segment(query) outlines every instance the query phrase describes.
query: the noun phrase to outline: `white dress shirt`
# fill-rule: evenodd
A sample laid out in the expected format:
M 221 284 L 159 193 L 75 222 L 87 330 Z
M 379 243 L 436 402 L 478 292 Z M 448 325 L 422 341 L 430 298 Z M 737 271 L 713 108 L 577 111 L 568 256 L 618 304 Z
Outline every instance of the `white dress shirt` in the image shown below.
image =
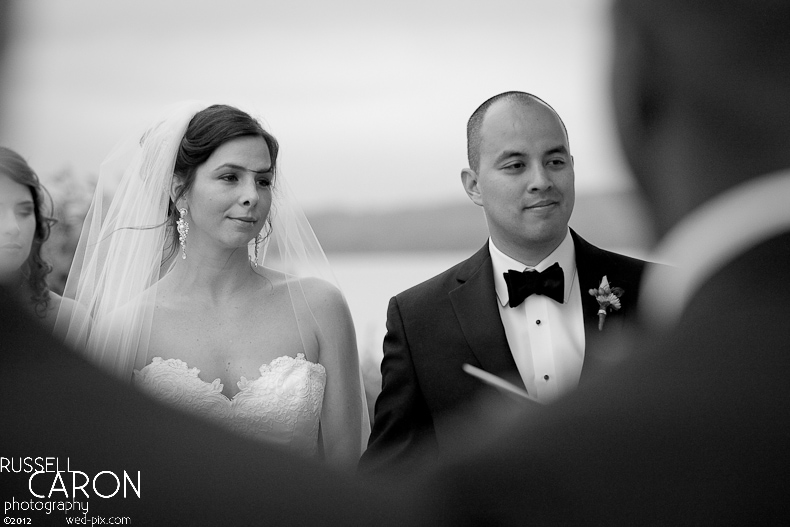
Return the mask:
M 577 386 L 581 372 L 584 356 L 585 339 L 580 288 L 576 270 L 575 249 L 569 230 L 564 240 L 551 254 L 534 267 L 529 267 L 502 253 L 489 238 L 489 246 L 494 272 L 494 280 L 501 318 L 507 339 L 517 367 L 529 395 L 541 402 L 550 402 L 572 390 Z M 560 304 L 546 296 L 533 294 L 515 308 L 509 307 L 509 297 L 504 274 L 509 270 L 522 271 L 529 270 L 542 271 L 557 262 L 564 272 L 564 303 Z
M 646 272 L 641 290 L 640 317 L 645 323 L 656 326 L 674 325 L 688 301 L 700 285 L 730 260 L 751 247 L 773 236 L 790 229 L 790 207 L 787 202 L 790 195 L 790 168 L 745 182 L 713 198 L 693 211 L 665 236 L 650 259 L 675 266 L 649 266 Z

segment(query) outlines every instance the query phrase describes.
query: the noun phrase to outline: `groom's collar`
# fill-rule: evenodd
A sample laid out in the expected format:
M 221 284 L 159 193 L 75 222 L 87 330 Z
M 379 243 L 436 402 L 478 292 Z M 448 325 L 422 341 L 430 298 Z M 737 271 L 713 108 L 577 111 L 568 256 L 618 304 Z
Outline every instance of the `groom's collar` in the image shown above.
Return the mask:
M 522 272 L 528 270 L 543 271 L 556 262 L 561 266 L 564 274 L 564 298 L 566 303 L 570 295 L 573 279 L 576 269 L 575 252 L 573 240 L 569 230 L 564 239 L 556 249 L 534 267 L 526 265 L 510 257 L 497 248 L 493 240 L 489 238 L 488 248 L 492 259 L 494 280 L 497 297 L 500 305 L 504 306 L 508 304 L 509 298 L 507 286 L 504 275 L 509 269 Z

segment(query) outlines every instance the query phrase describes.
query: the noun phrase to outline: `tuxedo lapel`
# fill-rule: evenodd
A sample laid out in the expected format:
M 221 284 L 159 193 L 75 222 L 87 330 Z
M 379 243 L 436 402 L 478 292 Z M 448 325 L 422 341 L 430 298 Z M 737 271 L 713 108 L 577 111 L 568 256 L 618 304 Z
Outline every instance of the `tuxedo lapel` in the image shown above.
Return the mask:
M 485 370 L 505 378 L 519 385 L 523 384 L 511 352 L 499 313 L 493 277 L 493 267 L 487 243 L 460 267 L 456 275 L 458 287 L 450 290 L 449 295 L 454 311 L 464 336 L 480 366 Z M 582 307 L 585 336 L 585 355 L 582 377 L 587 373 L 590 363 L 596 360 L 595 354 L 607 348 L 596 344 L 623 327 L 624 311 L 629 311 L 630 303 L 615 315 L 607 317 L 603 332 L 598 329 L 598 301 L 588 293 L 590 289 L 597 288 L 605 274 L 614 285 L 622 284 L 624 269 L 614 261 L 607 252 L 588 243 L 571 229 L 574 244 Z M 626 301 L 636 302 L 636 291 L 626 290 Z
M 599 306 L 596 298 L 588 293 L 590 289 L 598 288 L 603 277 L 607 272 L 606 266 L 607 258 L 603 251 L 592 245 L 579 236 L 571 229 L 571 233 L 575 246 L 577 273 L 579 280 L 583 314 L 583 318 L 586 342 L 590 342 L 598 333 L 598 314 Z M 617 279 L 610 276 L 609 279 Z
M 448 293 L 463 334 L 482 369 L 523 385 L 506 338 L 498 308 L 493 275 L 493 267 L 490 256 L 488 243 L 459 268 L 456 278 L 460 285 Z
M 576 260 L 582 305 L 585 336 L 585 354 L 580 381 L 584 381 L 589 376 L 595 376 L 594 372 L 610 363 L 613 349 L 619 345 L 618 341 L 626 327 L 626 320 L 635 313 L 638 296 L 639 281 L 643 267 L 643 263 L 598 248 L 587 242 L 571 230 L 576 252 Z M 589 290 L 598 288 L 605 275 L 611 285 L 624 288 L 621 310 L 608 314 L 602 331 L 598 327 L 598 302 L 594 296 L 589 294 Z

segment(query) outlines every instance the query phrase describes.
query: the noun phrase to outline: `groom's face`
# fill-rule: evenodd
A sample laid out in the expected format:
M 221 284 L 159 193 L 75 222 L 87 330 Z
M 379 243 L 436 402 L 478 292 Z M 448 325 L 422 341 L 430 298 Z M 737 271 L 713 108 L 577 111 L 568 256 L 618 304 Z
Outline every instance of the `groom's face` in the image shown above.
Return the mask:
M 469 170 L 467 190 L 473 201 L 484 208 L 490 233 L 496 245 L 508 254 L 518 253 L 517 247 L 527 247 L 548 254 L 564 239 L 575 200 L 573 162 L 564 128 L 555 112 L 540 102 L 524 103 L 515 101 L 501 100 L 490 107 L 482 123 L 479 168 L 476 172 Z

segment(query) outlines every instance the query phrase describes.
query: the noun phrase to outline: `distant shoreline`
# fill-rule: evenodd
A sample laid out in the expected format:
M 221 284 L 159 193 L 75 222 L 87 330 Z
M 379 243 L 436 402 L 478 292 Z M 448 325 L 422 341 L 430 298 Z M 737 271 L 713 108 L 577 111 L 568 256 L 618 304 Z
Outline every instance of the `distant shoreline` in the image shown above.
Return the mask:
M 379 212 L 324 212 L 308 215 L 311 224 L 326 253 L 397 252 L 431 252 L 462 251 L 471 252 L 481 247 L 488 235 L 484 217 L 480 208 L 470 204 L 441 204 L 433 207 L 409 208 Z M 591 243 L 612 250 L 626 248 L 626 254 L 646 255 L 655 240 L 648 226 L 643 203 L 636 191 L 624 191 L 615 193 L 577 195 L 570 226 Z

